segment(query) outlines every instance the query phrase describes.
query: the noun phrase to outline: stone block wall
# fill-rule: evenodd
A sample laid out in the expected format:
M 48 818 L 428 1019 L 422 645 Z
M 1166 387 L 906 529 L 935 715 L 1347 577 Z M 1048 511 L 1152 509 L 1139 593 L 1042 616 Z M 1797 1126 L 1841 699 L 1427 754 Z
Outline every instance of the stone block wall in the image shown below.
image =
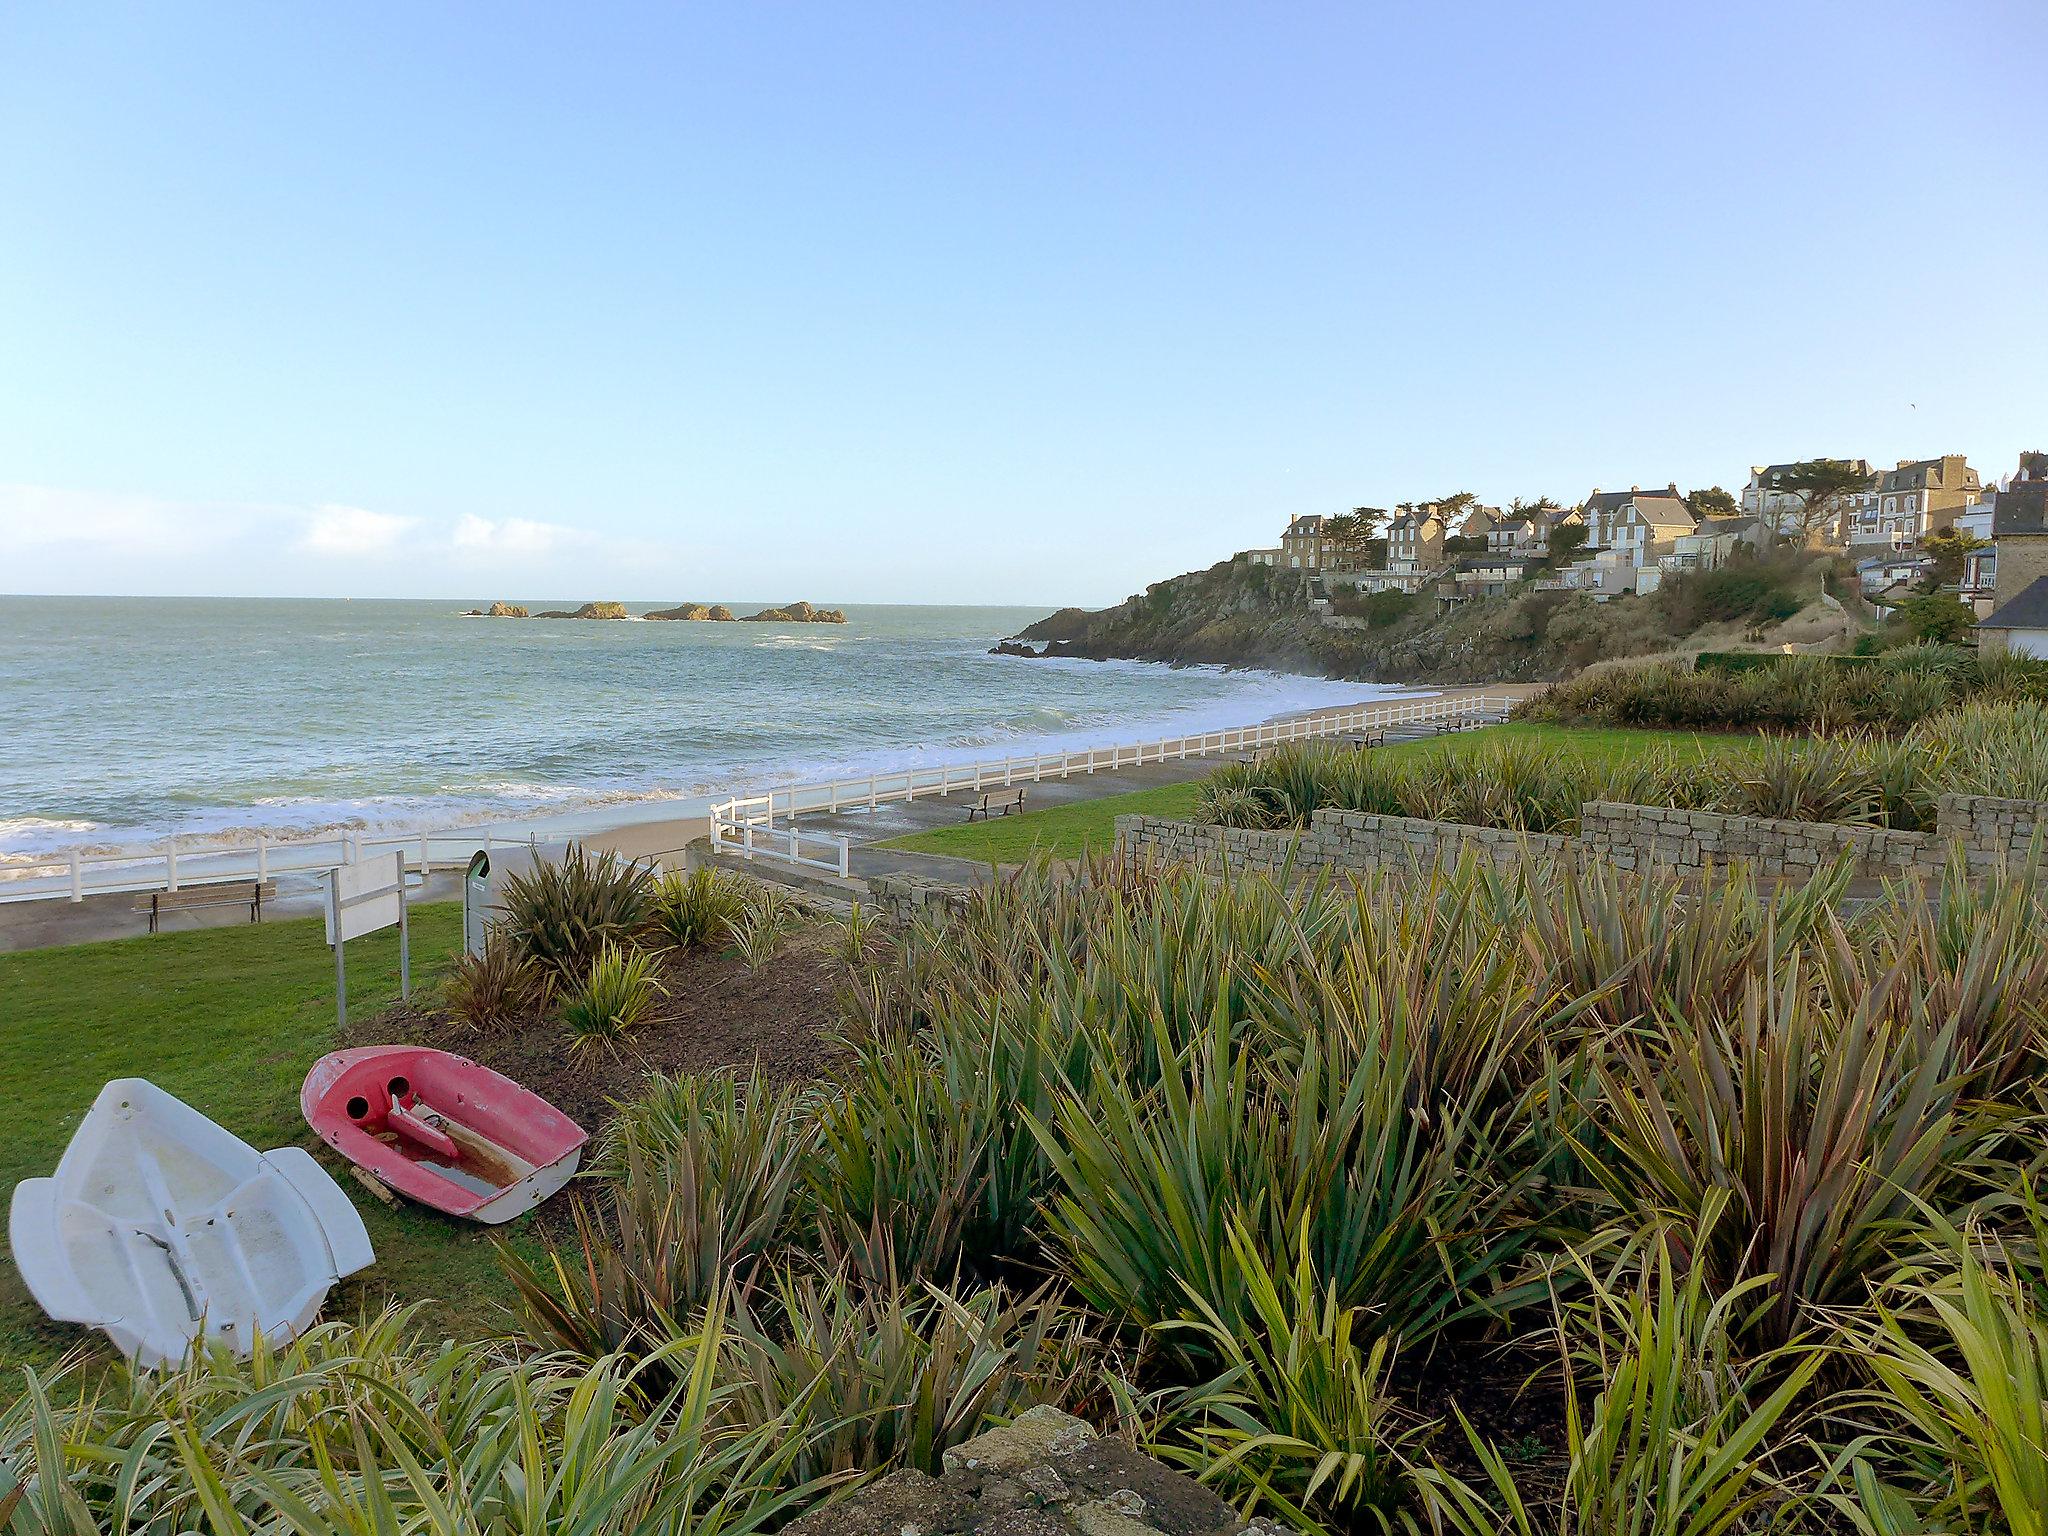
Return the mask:
M 1577 836 L 1526 834 L 1474 826 L 1348 811 L 1317 811 L 1308 831 L 1251 831 L 1139 816 L 1117 818 L 1118 844 L 1127 852 L 1240 873 L 1309 875 L 1322 870 L 1398 869 L 1456 860 L 1471 851 L 1498 864 L 1531 854 L 1542 859 L 1574 855 L 1605 860 L 1623 869 L 1685 872 L 1740 862 L 1767 878 L 1799 878 L 1849 857 L 1858 876 L 1873 879 L 1939 875 L 1958 849 L 1975 876 L 2025 867 L 2037 836 L 2043 845 L 2042 868 L 2048 868 L 2048 803 L 1947 794 L 1940 801 L 1937 831 L 1930 834 L 1597 801 L 1583 806 Z
M 881 919 L 899 926 L 910 926 L 919 916 L 952 917 L 964 912 L 970 893 L 969 887 L 917 874 L 890 874 L 871 877 L 867 882 L 872 908 Z
M 1174 863 L 1189 863 L 1211 869 L 1225 867 L 1234 872 L 1274 875 L 1290 865 L 1298 872 L 1322 867 L 1328 862 L 1311 838 L 1292 831 L 1263 831 L 1211 825 L 1150 816 L 1126 815 L 1115 818 L 1118 848 Z
M 1938 838 L 1914 833 L 1812 822 L 1733 816 L 1719 813 L 1593 801 L 1582 808 L 1579 841 L 1588 853 L 1626 869 L 1661 869 L 1684 872 L 1741 861 L 1765 878 L 1810 875 L 1847 855 L 1854 860 L 1857 875 L 1875 879 L 1939 871 L 1944 851 Z
M 1981 796 L 1947 794 L 1938 800 L 1937 837 L 1947 844 L 1960 846 L 1972 869 L 1987 869 L 2002 862 L 2017 869 L 2033 858 L 2037 838 L 2044 857 L 2048 857 L 2048 803 Z
M 941 1477 L 907 1468 L 840 1496 L 785 1528 L 785 1536 L 1282 1536 L 1282 1528 L 1263 1519 L 1246 1524 L 1217 1494 L 1116 1440 L 1099 1436 L 1088 1424 L 1047 1406 L 944 1452 Z
M 1455 862 L 1469 852 L 1495 863 L 1516 861 L 1526 853 L 1538 857 L 1558 857 L 1572 852 L 1578 843 L 1572 838 L 1353 811 L 1322 810 L 1313 813 L 1310 837 L 1322 865 L 1344 869 L 1378 867 L 1401 869 L 1421 864 Z

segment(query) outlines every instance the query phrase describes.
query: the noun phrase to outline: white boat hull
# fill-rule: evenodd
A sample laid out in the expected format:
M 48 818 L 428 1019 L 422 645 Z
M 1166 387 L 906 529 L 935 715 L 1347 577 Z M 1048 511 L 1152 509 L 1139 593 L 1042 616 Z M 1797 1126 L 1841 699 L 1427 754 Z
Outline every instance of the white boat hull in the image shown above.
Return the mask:
M 109 1082 L 89 1110 L 50 1178 L 25 1180 L 15 1188 L 10 1219 L 12 1255 L 32 1295 L 52 1318 L 98 1328 L 140 1366 L 182 1361 L 198 1339 L 246 1356 L 259 1336 L 273 1343 L 290 1339 L 310 1325 L 335 1281 L 373 1262 L 374 1254 L 360 1216 L 337 1183 L 301 1148 L 282 1148 L 263 1155 L 173 1096 L 140 1078 Z

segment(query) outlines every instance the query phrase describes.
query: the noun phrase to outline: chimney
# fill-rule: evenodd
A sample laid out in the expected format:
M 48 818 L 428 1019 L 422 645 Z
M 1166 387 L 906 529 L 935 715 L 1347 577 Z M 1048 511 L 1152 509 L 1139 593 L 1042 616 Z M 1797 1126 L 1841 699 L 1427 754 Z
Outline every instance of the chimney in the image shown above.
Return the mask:
M 1668 494 L 1674 496 L 1678 495 L 1675 480 L 1668 483 L 1667 490 Z

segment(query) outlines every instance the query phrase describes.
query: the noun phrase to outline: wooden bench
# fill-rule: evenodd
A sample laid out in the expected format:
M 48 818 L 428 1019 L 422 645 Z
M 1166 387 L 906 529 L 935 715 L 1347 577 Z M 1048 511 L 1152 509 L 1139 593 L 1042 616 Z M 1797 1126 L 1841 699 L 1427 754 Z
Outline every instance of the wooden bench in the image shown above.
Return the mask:
M 968 805 L 967 819 L 970 823 L 978 817 L 986 818 L 997 814 L 1006 815 L 1024 808 L 1026 792 L 1024 785 L 984 790 Z
M 223 906 L 248 906 L 251 922 L 259 922 L 264 901 L 274 901 L 277 889 L 274 882 L 248 880 L 227 882 L 210 882 L 150 893 L 146 902 L 136 904 L 134 911 L 148 914 L 148 932 L 157 933 L 161 916 L 166 912 Z
M 1376 729 L 1371 731 L 1345 733 L 1335 738 L 1339 742 L 1349 746 L 1354 750 L 1363 750 L 1385 746 L 1385 730 Z

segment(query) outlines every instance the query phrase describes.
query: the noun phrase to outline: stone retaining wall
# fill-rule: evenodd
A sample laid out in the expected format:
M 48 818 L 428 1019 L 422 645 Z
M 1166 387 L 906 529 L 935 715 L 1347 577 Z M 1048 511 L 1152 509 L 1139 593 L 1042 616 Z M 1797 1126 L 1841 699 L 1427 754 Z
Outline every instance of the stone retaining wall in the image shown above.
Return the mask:
M 1283 1536 L 1282 1528 L 1264 1519 L 1245 1524 L 1217 1494 L 1116 1439 L 1101 1437 L 1086 1423 L 1047 1406 L 1022 1413 L 1012 1424 L 988 1432 L 944 1452 L 942 1476 L 903 1469 L 832 1500 L 786 1528 L 783 1536 Z
M 2004 866 L 2025 867 L 2038 840 L 2048 857 L 2048 803 L 1950 794 L 1939 800 L 1937 830 L 1930 834 L 1595 801 L 1583 806 L 1577 836 L 1526 834 L 1454 823 L 1345 811 L 1317 811 L 1306 832 L 1225 828 L 1144 816 L 1117 817 L 1117 845 L 1125 851 L 1209 868 L 1256 874 L 1397 868 L 1455 861 L 1469 852 L 1498 863 L 1523 856 L 1599 858 L 1626 869 L 1689 871 L 1741 862 L 1767 878 L 1800 877 L 1850 857 L 1857 876 L 1869 879 L 1938 875 L 1958 853 L 1971 873 L 1982 877 Z
M 1582 807 L 1578 843 L 1589 853 L 1626 869 L 1660 868 L 1684 873 L 1740 861 L 1770 879 L 1812 874 L 1846 856 L 1854 860 L 1857 876 L 1876 879 L 1939 871 L 1947 849 L 1939 837 L 1889 830 L 1800 821 L 1743 817 L 1717 813 L 1595 801 Z
M 1937 835 L 1950 843 L 1959 844 L 1973 867 L 2003 859 L 2014 866 L 2026 863 L 2033 855 L 2037 842 L 2048 855 L 2048 803 L 1991 797 L 1950 794 L 1939 797 Z
M 1352 811 L 1325 810 L 1314 812 L 1308 840 L 1314 844 L 1321 866 L 1340 868 L 1379 867 L 1404 868 L 1428 862 L 1456 862 L 1468 852 L 1495 863 L 1511 862 L 1527 854 L 1539 857 L 1559 857 L 1575 847 L 1574 838 Z
M 871 877 L 867 882 L 872 906 L 879 917 L 898 926 L 908 926 L 921 916 L 950 917 L 964 912 L 970 893 L 969 887 L 915 874 L 890 874 Z

